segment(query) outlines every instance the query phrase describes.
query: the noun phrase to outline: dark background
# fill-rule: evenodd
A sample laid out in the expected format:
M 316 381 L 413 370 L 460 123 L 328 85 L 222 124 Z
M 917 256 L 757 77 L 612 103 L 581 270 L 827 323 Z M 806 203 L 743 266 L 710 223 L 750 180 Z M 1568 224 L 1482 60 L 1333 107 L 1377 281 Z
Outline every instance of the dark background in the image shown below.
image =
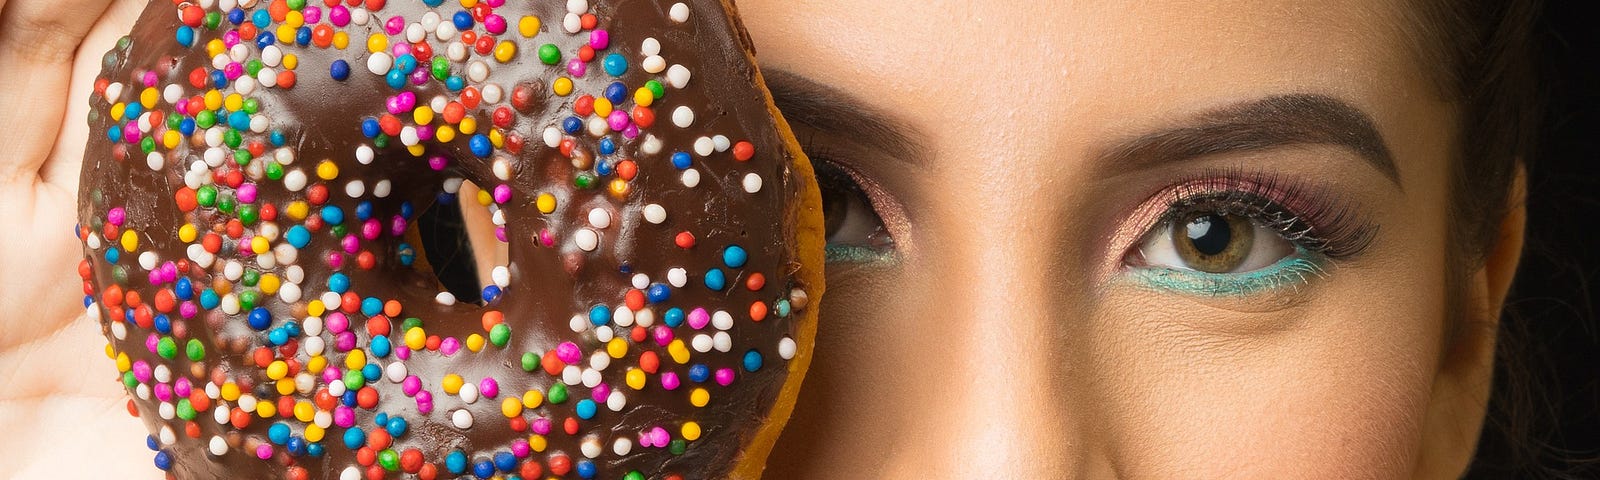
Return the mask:
M 1498 356 L 1495 388 L 1508 394 L 1491 401 L 1491 415 L 1470 478 L 1600 478 L 1600 322 L 1596 315 L 1596 302 L 1600 300 L 1600 14 L 1600 1 L 1547 1 L 1538 40 L 1547 95 L 1541 142 L 1529 167 L 1528 236 L 1524 256 L 1504 321 L 1503 347 Z

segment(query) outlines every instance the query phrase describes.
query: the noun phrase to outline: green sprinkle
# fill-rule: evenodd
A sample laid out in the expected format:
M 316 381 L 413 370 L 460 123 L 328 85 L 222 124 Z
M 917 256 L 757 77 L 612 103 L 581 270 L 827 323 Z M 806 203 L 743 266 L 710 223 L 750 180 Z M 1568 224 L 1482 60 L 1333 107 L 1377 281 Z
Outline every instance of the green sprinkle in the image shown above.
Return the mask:
M 547 65 L 555 65 L 559 63 L 561 59 L 560 48 L 553 44 L 544 44 L 539 48 L 538 53 L 540 60 Z
M 164 337 L 158 342 L 157 349 L 157 353 L 162 357 L 168 359 L 172 359 L 176 357 L 177 352 L 177 348 L 175 343 L 171 337 Z
M 540 365 L 540 357 L 532 352 L 525 352 L 521 358 L 521 366 L 524 371 L 529 372 L 534 372 Z
M 558 382 L 553 384 L 549 389 L 546 395 L 546 399 L 552 404 L 560 404 L 566 401 L 568 397 L 568 391 L 564 384 Z
M 506 324 L 502 323 L 494 326 L 491 330 L 489 336 L 491 343 L 498 347 L 505 347 L 510 338 L 510 329 Z
M 186 345 L 186 353 L 189 360 L 197 362 L 203 360 L 205 355 L 205 348 L 203 344 L 200 340 L 191 338 Z

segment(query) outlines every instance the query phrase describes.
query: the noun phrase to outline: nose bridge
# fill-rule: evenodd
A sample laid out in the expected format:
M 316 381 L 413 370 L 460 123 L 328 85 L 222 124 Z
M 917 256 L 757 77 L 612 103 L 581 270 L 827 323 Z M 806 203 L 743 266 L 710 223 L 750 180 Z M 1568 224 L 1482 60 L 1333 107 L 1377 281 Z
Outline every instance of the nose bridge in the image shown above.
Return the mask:
M 1029 228 L 1036 203 L 995 193 L 982 200 L 939 206 L 949 209 L 939 217 L 958 224 L 937 226 L 942 231 L 990 232 L 937 246 L 937 273 L 929 291 L 946 293 L 929 315 L 947 325 L 948 341 L 932 344 L 933 354 L 948 361 L 931 362 L 929 375 L 934 395 L 921 430 L 933 433 L 927 446 L 951 477 L 1006 478 L 1065 478 L 1074 430 L 1057 377 L 1063 370 L 1053 350 L 1061 347 L 1059 323 L 1072 321 L 1056 303 L 1050 274 L 1052 235 L 1047 229 Z

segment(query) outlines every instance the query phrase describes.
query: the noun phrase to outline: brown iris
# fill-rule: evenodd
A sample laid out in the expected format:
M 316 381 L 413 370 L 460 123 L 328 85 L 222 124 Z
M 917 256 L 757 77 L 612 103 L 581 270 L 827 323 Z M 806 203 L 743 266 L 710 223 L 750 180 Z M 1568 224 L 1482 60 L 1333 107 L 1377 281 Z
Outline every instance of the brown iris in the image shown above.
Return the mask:
M 1232 272 L 1241 265 L 1251 251 L 1254 239 L 1254 226 L 1247 217 L 1213 212 L 1198 212 L 1185 215 L 1172 224 L 1172 236 L 1178 256 L 1189 267 L 1203 272 L 1216 273 Z

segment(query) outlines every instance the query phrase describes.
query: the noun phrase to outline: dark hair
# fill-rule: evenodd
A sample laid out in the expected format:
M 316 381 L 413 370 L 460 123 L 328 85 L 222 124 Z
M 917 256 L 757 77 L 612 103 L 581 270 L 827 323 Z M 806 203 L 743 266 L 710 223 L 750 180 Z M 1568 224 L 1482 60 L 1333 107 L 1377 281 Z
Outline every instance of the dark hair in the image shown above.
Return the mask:
M 1415 39 L 1425 58 L 1442 67 L 1436 74 L 1441 91 L 1458 106 L 1458 134 L 1450 176 L 1451 213 L 1450 272 L 1452 295 L 1463 295 L 1461 287 L 1474 270 L 1482 267 L 1508 211 L 1512 184 L 1518 168 L 1533 165 L 1545 92 L 1538 82 L 1541 66 L 1538 60 L 1535 33 L 1541 6 L 1535 0 L 1416 0 L 1414 24 L 1424 31 Z M 1551 382 L 1536 374 L 1543 352 L 1532 340 L 1524 319 L 1509 311 L 1500 315 L 1491 398 L 1478 451 L 1467 476 L 1486 478 L 1561 477 L 1581 474 L 1565 469 L 1567 462 L 1549 458 L 1566 454 L 1545 444 L 1535 433 L 1557 422 L 1557 402 L 1545 395 Z M 1451 326 L 1456 330 L 1472 327 L 1459 319 Z

